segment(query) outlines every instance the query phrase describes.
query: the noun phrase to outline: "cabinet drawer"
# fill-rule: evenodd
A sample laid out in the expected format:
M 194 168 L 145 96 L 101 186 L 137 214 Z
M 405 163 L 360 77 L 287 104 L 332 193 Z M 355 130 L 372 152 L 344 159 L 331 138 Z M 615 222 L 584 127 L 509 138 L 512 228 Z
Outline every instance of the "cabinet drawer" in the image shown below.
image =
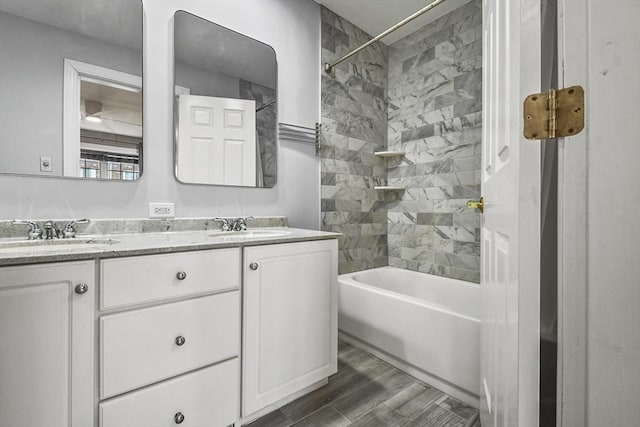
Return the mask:
M 101 349 L 100 369 L 101 398 L 111 397 L 188 371 L 209 365 L 239 355 L 240 343 L 240 305 L 239 290 L 227 293 L 199 298 L 181 302 L 100 317 Z M 180 342 L 179 337 L 184 338 L 184 343 Z
M 100 308 L 106 309 L 196 294 L 225 289 L 238 288 L 240 284 L 240 248 L 225 249 L 142 256 L 101 260 L 101 291 Z
M 233 424 L 239 418 L 239 362 L 237 358 L 134 392 L 99 404 L 100 427 L 160 427 L 176 425 L 176 418 L 180 413 L 184 418 L 183 425 L 219 427 Z

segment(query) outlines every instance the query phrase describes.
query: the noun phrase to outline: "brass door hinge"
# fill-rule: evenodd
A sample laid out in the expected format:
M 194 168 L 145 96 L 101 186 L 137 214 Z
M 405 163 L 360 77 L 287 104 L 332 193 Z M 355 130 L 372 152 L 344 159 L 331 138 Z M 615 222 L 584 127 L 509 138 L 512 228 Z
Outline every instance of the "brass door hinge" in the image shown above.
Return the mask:
M 528 139 L 549 139 L 575 135 L 584 129 L 584 89 L 580 86 L 574 86 L 558 90 L 552 89 L 545 93 L 533 94 L 527 97 L 524 102 L 524 137 Z

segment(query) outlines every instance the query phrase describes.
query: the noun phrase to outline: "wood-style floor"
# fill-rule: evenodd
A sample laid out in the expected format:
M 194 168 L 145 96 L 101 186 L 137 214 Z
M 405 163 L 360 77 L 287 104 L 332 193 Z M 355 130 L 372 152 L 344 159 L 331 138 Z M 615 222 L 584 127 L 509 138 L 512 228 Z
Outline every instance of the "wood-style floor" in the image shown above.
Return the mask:
M 327 385 L 247 425 L 251 427 L 269 427 L 308 426 L 327 427 L 358 426 L 375 427 L 379 426 L 420 427 L 450 426 L 459 427 L 480 427 L 478 411 L 436 389 L 421 382 L 368 353 L 340 340 L 339 349 L 339 372 L 331 377 Z

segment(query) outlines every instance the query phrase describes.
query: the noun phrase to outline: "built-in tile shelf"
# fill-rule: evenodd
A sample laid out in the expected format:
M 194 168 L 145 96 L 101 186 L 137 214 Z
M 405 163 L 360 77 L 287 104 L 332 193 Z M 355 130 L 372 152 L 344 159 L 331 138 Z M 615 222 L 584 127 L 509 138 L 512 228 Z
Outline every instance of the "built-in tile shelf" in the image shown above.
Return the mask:
M 405 152 L 399 151 L 378 151 L 373 153 L 376 154 L 374 155 L 385 158 L 396 157 L 400 157 L 405 155 Z
M 403 187 L 397 186 L 374 186 L 374 190 L 378 190 L 397 191 L 403 191 L 407 188 Z

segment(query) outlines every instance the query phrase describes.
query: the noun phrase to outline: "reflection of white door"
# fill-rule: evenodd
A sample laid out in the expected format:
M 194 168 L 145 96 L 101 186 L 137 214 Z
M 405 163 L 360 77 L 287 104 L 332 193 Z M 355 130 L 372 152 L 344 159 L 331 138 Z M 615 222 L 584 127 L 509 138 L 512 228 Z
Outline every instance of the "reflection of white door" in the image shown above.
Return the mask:
M 483 426 L 508 427 L 538 426 L 539 267 L 540 153 L 539 142 L 525 141 L 522 136 L 522 102 L 528 94 L 538 92 L 540 87 L 540 0 L 517 1 L 485 0 L 483 13 L 484 40 L 483 113 L 483 138 L 482 189 L 485 202 L 482 231 L 482 269 L 481 286 L 483 313 L 482 317 L 481 380 L 481 417 Z
M 191 95 L 179 95 L 178 141 L 177 148 L 177 177 L 181 182 L 250 186 L 256 186 L 256 150 L 255 101 Z

